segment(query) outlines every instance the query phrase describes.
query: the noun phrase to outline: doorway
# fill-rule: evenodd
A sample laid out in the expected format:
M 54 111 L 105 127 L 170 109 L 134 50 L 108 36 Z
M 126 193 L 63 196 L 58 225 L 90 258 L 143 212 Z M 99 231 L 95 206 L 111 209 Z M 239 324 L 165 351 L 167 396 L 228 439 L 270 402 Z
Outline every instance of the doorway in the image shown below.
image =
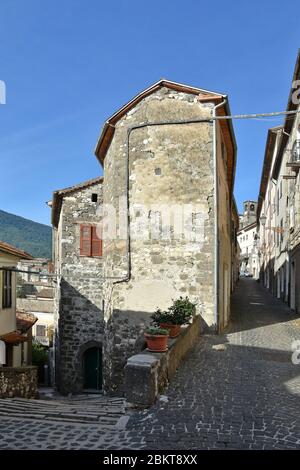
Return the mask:
M 84 352 L 83 359 L 83 388 L 86 390 L 102 390 L 102 349 L 98 347 L 93 347 L 88 349 Z

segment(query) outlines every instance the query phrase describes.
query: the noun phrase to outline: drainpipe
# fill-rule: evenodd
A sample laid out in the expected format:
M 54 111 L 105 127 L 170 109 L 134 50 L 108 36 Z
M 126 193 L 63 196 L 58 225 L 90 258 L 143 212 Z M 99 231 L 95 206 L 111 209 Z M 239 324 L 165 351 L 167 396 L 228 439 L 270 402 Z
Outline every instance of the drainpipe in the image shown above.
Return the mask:
M 127 219 L 127 234 L 126 243 L 127 265 L 127 272 L 124 278 L 118 279 L 111 284 L 116 284 L 124 282 L 128 282 L 131 278 L 131 249 L 130 226 L 130 212 L 129 189 L 129 165 L 130 151 L 129 147 L 130 143 L 130 136 L 132 131 L 148 127 L 170 125 L 179 125 L 201 123 L 211 123 L 213 119 L 205 118 L 197 119 L 177 121 L 165 121 L 151 122 L 130 127 L 127 130 L 126 154 L 125 167 L 126 176 L 125 189 L 126 197 Z
M 214 249 L 214 299 L 215 307 L 214 312 L 215 332 L 218 333 L 219 329 L 219 267 L 219 248 L 218 225 L 218 176 L 217 153 L 217 129 L 216 114 L 216 110 L 221 107 L 227 102 L 226 97 L 222 102 L 215 106 L 214 107 L 212 112 L 213 122 L 213 158 L 214 180 L 214 217 L 215 221 L 214 228 L 214 236 L 215 240 Z

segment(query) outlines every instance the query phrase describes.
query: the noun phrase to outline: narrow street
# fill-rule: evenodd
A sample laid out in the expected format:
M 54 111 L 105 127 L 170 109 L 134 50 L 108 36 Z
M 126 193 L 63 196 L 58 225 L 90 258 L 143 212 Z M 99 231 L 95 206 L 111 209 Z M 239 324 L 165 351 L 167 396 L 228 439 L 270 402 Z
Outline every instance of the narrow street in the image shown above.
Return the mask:
M 143 449 L 293 449 L 300 448 L 300 365 L 294 365 L 291 361 L 291 343 L 300 337 L 300 322 L 285 305 L 275 299 L 253 279 L 241 279 L 233 299 L 231 324 L 222 336 L 202 336 L 196 349 L 188 356 L 163 397 L 152 408 L 141 411 L 131 411 L 128 422 L 122 400 L 105 398 L 68 401 L 56 405 L 52 402 L 38 401 L 31 415 L 32 400 L 0 400 L 0 449 Z
M 138 436 L 143 436 L 143 443 L 147 449 L 267 449 L 276 448 L 291 449 L 300 448 L 300 366 L 291 363 L 291 344 L 293 340 L 300 339 L 300 320 L 295 318 L 287 306 L 276 300 L 253 279 L 243 278 L 239 282 L 232 304 L 232 323 L 225 334 L 219 337 L 207 336 L 202 337 L 196 350 L 191 353 L 183 365 L 166 393 L 166 401 L 161 401 L 149 410 L 133 416 L 127 426 L 136 443 L 141 442 Z

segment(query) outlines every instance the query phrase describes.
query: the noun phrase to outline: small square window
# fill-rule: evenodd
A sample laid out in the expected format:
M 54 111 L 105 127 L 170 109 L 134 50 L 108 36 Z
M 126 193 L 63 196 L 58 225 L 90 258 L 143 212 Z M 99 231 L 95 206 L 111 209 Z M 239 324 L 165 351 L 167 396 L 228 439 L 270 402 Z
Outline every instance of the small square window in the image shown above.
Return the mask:
M 96 193 L 92 193 L 92 194 L 91 198 L 92 202 L 97 202 L 98 200 L 98 195 Z

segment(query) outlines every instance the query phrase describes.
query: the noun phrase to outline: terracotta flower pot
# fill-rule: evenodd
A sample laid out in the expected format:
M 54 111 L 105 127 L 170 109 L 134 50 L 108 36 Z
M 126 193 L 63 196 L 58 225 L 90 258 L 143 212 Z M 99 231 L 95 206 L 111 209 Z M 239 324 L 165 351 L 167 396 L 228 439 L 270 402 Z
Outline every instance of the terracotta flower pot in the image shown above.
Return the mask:
M 145 333 L 144 335 L 147 342 L 147 346 L 149 351 L 154 352 L 165 352 L 168 348 L 168 335 L 152 335 Z
M 181 330 L 181 325 L 177 325 L 166 323 L 161 323 L 160 325 L 160 329 L 161 328 L 169 330 L 169 334 L 170 338 L 174 338 L 178 336 L 180 334 Z

